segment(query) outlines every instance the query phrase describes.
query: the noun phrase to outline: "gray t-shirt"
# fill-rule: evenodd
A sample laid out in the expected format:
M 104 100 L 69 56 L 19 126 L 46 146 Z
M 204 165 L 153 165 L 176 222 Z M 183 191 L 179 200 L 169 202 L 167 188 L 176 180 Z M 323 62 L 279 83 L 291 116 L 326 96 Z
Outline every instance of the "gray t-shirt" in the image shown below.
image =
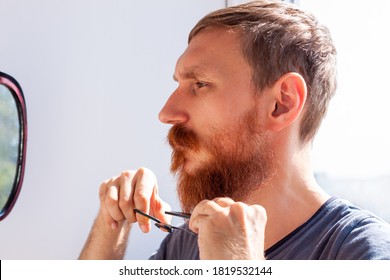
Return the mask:
M 350 259 L 354 260 L 361 259 L 390 259 L 390 224 L 387 223 L 368 211 L 360 209 L 349 202 L 338 198 L 331 198 L 306 222 L 285 237 L 270 248 L 264 252 L 267 259 L 289 260 L 296 259 L 302 260 L 313 259 Z M 169 259 L 194 260 L 199 259 L 199 251 L 197 243 L 197 236 L 181 231 L 176 230 L 164 239 L 158 251 L 149 258 L 154 260 Z

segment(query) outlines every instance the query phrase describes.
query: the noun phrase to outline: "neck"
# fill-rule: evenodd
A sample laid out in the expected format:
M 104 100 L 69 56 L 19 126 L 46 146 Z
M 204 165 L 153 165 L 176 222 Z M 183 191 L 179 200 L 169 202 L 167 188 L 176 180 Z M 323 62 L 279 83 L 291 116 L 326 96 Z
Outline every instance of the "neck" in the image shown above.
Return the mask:
M 285 158 L 278 157 L 279 163 L 274 177 L 253 194 L 247 204 L 259 204 L 265 208 L 267 213 L 267 222 L 265 234 L 265 249 L 269 248 L 273 245 L 309 219 L 325 202 L 330 197 L 320 187 L 315 180 L 310 163 L 310 144 Z

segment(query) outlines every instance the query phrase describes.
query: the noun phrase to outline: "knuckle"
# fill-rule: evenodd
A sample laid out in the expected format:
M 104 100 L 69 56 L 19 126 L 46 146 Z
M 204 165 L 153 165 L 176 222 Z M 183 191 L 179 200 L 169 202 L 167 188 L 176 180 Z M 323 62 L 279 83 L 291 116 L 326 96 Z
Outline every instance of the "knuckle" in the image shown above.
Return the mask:
M 154 173 L 149 169 L 145 167 L 140 167 L 138 170 L 140 176 L 141 174 L 142 178 L 144 176 L 149 177 L 156 181 L 156 177 Z
M 198 205 L 203 207 L 207 207 L 211 206 L 213 202 L 212 200 L 205 199 L 201 201 Z
M 103 181 L 100 185 L 100 191 L 106 190 L 107 187 L 110 181 L 110 179 Z
M 266 220 L 267 218 L 267 214 L 265 208 L 259 205 L 252 205 L 251 207 L 253 208 L 256 215 L 261 217 L 261 218 Z
M 217 203 L 220 202 L 229 202 L 233 201 L 233 200 L 227 197 L 218 197 L 212 200 Z
M 147 168 L 143 167 L 140 167 L 137 172 L 139 175 L 144 176 L 145 174 L 146 172 L 147 174 Z
M 102 184 L 99 189 L 99 199 L 101 200 L 105 198 L 106 194 L 107 191 L 106 186 L 105 184 Z
M 248 207 L 248 205 L 242 202 L 237 202 L 231 205 L 231 211 L 244 213 Z
M 129 202 L 125 200 L 122 199 L 121 201 L 120 199 L 118 204 L 120 209 L 128 209 L 129 207 Z
M 109 186 L 111 184 L 112 180 L 112 178 L 110 179 L 108 179 L 101 183 L 99 190 L 99 197 L 100 199 L 104 199 L 106 197 Z
M 118 201 L 114 198 L 110 196 L 106 196 L 105 200 L 105 204 L 110 208 L 118 206 Z
M 150 198 L 149 198 L 142 192 L 136 192 L 134 195 L 134 201 L 136 201 L 136 202 L 144 204 L 147 203 Z
M 230 206 L 230 213 L 229 213 L 234 221 L 241 223 L 247 219 L 248 215 L 248 205 L 242 202 L 237 202 Z
M 110 179 L 106 179 L 108 180 L 103 181 L 100 186 L 100 188 L 104 187 L 105 186 L 109 183 Z
M 134 176 L 136 172 L 132 170 L 124 170 L 126 171 L 122 171 L 121 176 L 121 177 L 130 178 Z
M 140 167 L 139 170 L 144 173 L 151 173 L 153 172 L 149 169 L 145 167 Z

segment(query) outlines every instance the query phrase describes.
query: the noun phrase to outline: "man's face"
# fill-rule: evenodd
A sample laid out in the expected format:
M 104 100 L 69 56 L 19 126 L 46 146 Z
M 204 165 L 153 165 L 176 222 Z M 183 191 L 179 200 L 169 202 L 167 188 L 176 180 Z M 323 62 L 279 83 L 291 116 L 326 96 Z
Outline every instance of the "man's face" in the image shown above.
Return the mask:
M 254 189 L 259 187 L 272 173 L 273 157 L 262 128 L 258 105 L 261 97 L 256 96 L 252 84 L 252 75 L 250 65 L 244 60 L 237 35 L 220 28 L 213 28 L 203 30 L 193 38 L 186 50 L 177 62 L 174 78 L 178 83 L 178 88 L 174 91 L 161 111 L 159 117 L 162 122 L 174 125 L 167 136 L 173 149 L 171 170 L 178 175 L 178 191 L 180 200 L 185 211 L 191 211 L 201 200 L 224 196 L 228 196 L 236 200 L 244 200 Z

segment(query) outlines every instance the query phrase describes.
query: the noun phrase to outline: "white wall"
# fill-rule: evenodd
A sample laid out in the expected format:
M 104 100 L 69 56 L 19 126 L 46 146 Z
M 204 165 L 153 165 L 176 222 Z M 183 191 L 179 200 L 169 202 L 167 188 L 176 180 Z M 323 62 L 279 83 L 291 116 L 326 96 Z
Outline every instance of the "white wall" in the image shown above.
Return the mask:
M 160 194 L 175 208 L 177 204 L 173 179 L 169 173 L 170 151 L 164 140 L 168 127 L 158 122 L 157 114 L 175 86 L 172 76 L 176 60 L 186 46 L 188 31 L 203 15 L 225 5 L 225 1 L 192 0 L 142 1 L 116 0 L 34 0 L 0 0 L 0 23 L 2 35 L 0 39 L 0 70 L 14 76 L 22 86 L 27 100 L 29 131 L 27 165 L 24 184 L 19 198 L 12 212 L 0 225 L 0 259 L 77 259 L 98 209 L 98 189 L 101 182 L 107 178 L 117 175 L 123 170 L 147 166 L 155 172 L 159 180 Z M 137 228 L 132 234 L 127 259 L 146 259 L 158 245 L 165 234 L 154 228 L 151 234 L 143 235 Z
M 389 77 L 390 53 L 388 48 L 390 19 L 388 13 L 390 6 L 390 2 L 385 0 L 357 1 L 349 0 L 345 1 L 331 0 L 322 1 L 300 0 L 300 6 L 313 12 L 319 20 L 328 26 L 331 32 L 338 51 L 338 89 L 335 97 L 331 103 L 328 114 L 315 141 L 313 151 L 314 165 L 320 183 L 329 193 L 346 198 L 358 205 L 371 211 L 390 222 L 390 209 L 388 205 L 390 201 L 390 147 L 389 118 L 390 89 L 387 85 Z
M 342 1 L 334 0 L 320 1 L 300 0 L 300 7 L 311 11 L 330 28 L 338 53 L 338 90 L 331 104 L 329 113 L 322 127 L 315 145 L 315 164 L 318 171 L 328 172 L 338 176 L 344 176 L 364 178 L 377 176 L 390 175 L 390 142 L 388 105 L 390 101 L 390 89 L 387 85 L 389 77 L 390 54 L 388 45 L 390 20 L 388 13 L 390 6 L 390 2 L 385 0 L 357 1 Z M 331 151 L 327 147 L 332 147 Z

